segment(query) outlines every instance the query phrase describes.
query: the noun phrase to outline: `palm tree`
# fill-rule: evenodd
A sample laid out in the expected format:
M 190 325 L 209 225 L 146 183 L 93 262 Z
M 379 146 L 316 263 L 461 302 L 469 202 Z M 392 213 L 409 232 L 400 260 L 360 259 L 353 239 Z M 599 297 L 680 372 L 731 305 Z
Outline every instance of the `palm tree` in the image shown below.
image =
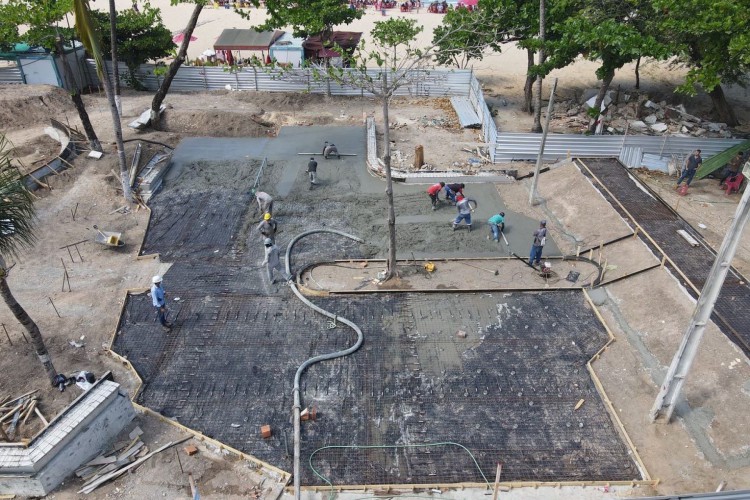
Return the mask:
M 92 20 L 88 0 L 74 0 L 74 10 L 76 21 L 76 30 L 87 51 L 93 56 L 96 63 L 98 77 L 103 84 L 108 99 L 113 121 L 113 127 L 115 133 L 123 194 L 127 202 L 132 202 L 133 198 L 130 185 L 129 171 L 126 163 L 121 123 L 116 102 L 112 83 L 107 73 L 101 47 L 101 38 L 96 25 Z
M 7 272 L 5 260 L 5 256 L 15 256 L 19 250 L 33 246 L 35 239 L 33 230 L 34 216 L 35 212 L 31 195 L 26 189 L 16 168 L 11 165 L 10 160 L 11 147 L 4 135 L 0 135 L 0 295 L 15 317 L 28 332 L 37 355 L 44 368 L 51 383 L 56 375 L 56 372 L 38 327 L 25 310 L 15 299 L 7 283 Z

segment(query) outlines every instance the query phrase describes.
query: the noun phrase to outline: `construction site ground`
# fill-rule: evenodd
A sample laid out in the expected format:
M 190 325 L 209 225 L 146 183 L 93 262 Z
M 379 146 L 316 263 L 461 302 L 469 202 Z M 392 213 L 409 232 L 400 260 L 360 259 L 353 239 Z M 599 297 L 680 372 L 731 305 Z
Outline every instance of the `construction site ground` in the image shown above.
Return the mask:
M 652 478 L 661 480 L 657 487 L 590 487 L 581 489 L 517 490 L 502 493 L 509 498 L 607 498 L 690 491 L 712 491 L 723 480 L 729 489 L 750 488 L 750 445 L 745 415 L 750 393 L 750 368 L 745 357 L 713 324 L 707 329 L 701 352 L 685 387 L 686 402 L 672 425 L 652 425 L 647 414 L 695 304 L 669 272 L 658 267 L 599 289 L 592 298 L 615 339 L 592 365 L 605 392 Z M 69 374 L 84 369 L 99 373 L 109 370 L 133 394 L 140 383 L 132 372 L 108 352 L 128 290 L 146 290 L 153 274 L 176 274 L 171 287 L 188 286 L 189 269 L 171 271 L 180 258 L 198 256 L 211 263 L 215 248 L 233 248 L 248 252 L 258 266 L 258 241 L 231 242 L 216 238 L 220 231 L 194 229 L 192 246 L 162 246 L 147 237 L 149 212 L 133 207 L 124 213 L 113 144 L 107 142 L 103 159 L 76 158 L 71 169 L 46 179 L 52 190 L 37 190 L 38 243 L 14 261 L 8 280 L 15 296 L 39 325 L 58 371 Z M 421 290 L 429 286 L 481 290 L 472 296 L 491 305 L 487 288 L 514 294 L 512 300 L 529 300 L 517 289 L 554 287 L 509 254 L 505 244 L 487 241 L 486 218 L 497 209 L 508 213 L 507 235 L 512 252 L 527 258 L 531 232 L 540 218 L 548 219 L 555 255 L 569 255 L 630 234 L 632 230 L 572 163 L 564 163 L 541 176 L 539 188 L 544 204 L 528 206 L 529 180 L 507 185 L 468 186 L 479 200 L 479 230 L 452 232 L 449 223 L 455 210 L 447 205 L 432 213 L 422 186 L 399 186 L 397 204 L 402 276 L 395 288 Z M 257 168 L 252 152 L 269 146 L 279 154 L 318 145 L 322 134 L 308 145 L 300 142 L 310 128 L 325 134 L 345 126 L 340 147 L 353 147 L 363 160 L 362 113 L 377 113 L 379 103 L 368 99 L 327 98 L 319 96 L 217 92 L 170 96 L 164 132 L 137 133 L 126 129 L 126 139 L 142 138 L 175 146 L 193 136 L 252 138 L 220 140 L 203 161 L 186 140 L 177 151 L 190 151 L 190 169 L 174 169 L 166 179 L 165 190 L 154 199 L 153 229 L 190 206 L 179 204 L 210 185 L 244 185 L 253 181 Z M 284 165 L 263 181 L 277 191 L 309 196 L 307 204 L 279 194 L 279 218 L 286 227 L 313 228 L 334 214 L 340 230 L 349 216 L 357 218 L 354 230 L 368 242 L 362 247 L 339 246 L 332 239 L 309 243 L 309 247 L 324 244 L 331 258 L 353 261 L 312 268 L 302 277 L 317 281 L 320 288 L 365 291 L 377 287 L 371 280 L 382 264 L 373 261 L 365 269 L 354 264 L 364 258 L 383 259 L 385 246 L 384 184 L 379 179 L 363 176 L 352 161 L 320 163 L 321 187 L 308 193 L 296 190 L 304 184 L 304 156 L 297 165 Z M 267 478 L 257 476 L 253 466 L 210 444 L 199 442 L 200 452 L 191 457 L 160 454 L 133 473 L 95 491 L 92 498 L 174 498 L 188 496 L 187 472 L 192 472 L 205 498 L 274 497 Z M 409 125 L 394 129 L 393 136 L 407 163 L 417 144 L 424 144 L 427 162 L 444 168 L 473 155 L 460 150 L 465 145 L 479 142 L 478 132 L 457 129 L 449 109 L 441 101 L 396 99 L 391 120 Z M 54 88 L 2 87 L 3 110 L 8 136 L 22 151 L 27 167 L 51 155 L 50 148 L 35 148 L 50 117 L 76 124 L 76 115 L 64 92 Z M 52 417 L 79 394 L 74 386 L 62 394 L 49 387 L 31 347 L 22 340 L 21 328 L 6 309 L 0 315 L 14 345 L 2 338 L 0 393 L 16 395 L 39 388 L 43 414 Z M 739 198 L 725 196 L 710 179 L 694 183 L 688 197 L 678 197 L 669 178 L 655 174 L 641 174 L 641 178 L 718 249 Z M 585 255 L 606 268 L 605 281 L 625 276 L 660 262 L 637 238 L 627 238 Z M 228 217 L 242 220 L 251 200 L 238 189 L 234 196 L 201 198 L 208 212 L 225 209 Z M 144 414 L 137 419 L 150 446 L 171 440 L 180 430 Z M 111 122 L 103 95 L 85 98 L 100 137 L 111 138 Z M 127 92 L 123 99 L 123 123 L 133 120 L 149 105 L 151 95 Z M 122 232 L 126 247 L 118 251 L 94 243 L 94 226 Z M 750 271 L 750 237 L 744 234 L 734 265 L 746 277 Z M 141 335 L 151 343 L 166 338 L 152 319 L 144 316 Z M 294 300 L 285 286 L 253 291 L 276 301 Z M 78 480 L 72 480 L 52 495 L 56 498 L 77 498 Z M 303 246 L 294 267 L 317 263 L 315 252 Z M 484 497 L 484 490 L 442 493 L 442 498 Z M 561 283 L 571 263 L 551 260 Z M 415 302 L 427 304 L 444 293 L 413 294 Z M 433 276 L 420 271 L 423 259 L 431 259 L 438 267 Z M 361 186 L 356 214 L 344 201 Z M 161 258 L 135 260 L 143 240 L 145 253 L 160 252 Z M 453 324 L 446 326 L 444 342 L 456 343 Z M 64 266 L 70 278 L 71 291 L 61 291 Z M 482 439 L 481 427 L 464 431 L 464 437 Z M 508 127 L 517 108 L 497 118 Z M 283 244 L 295 233 L 286 229 L 280 235 Z M 290 411 L 289 393 L 278 407 Z M 263 143 L 283 131 L 274 146 Z M 346 310 L 352 312 L 357 299 L 350 298 Z M 594 389 L 583 408 L 596 401 Z M 388 301 L 392 295 L 381 294 L 373 300 Z M 284 370 L 283 384 L 290 384 L 288 370 Z M 455 257 L 473 257 L 481 260 L 449 260 Z M 70 252 L 60 247 L 79 242 Z M 189 216 L 177 222 L 189 228 Z M 243 434 L 245 429 L 230 427 L 232 433 Z M 130 158 L 136 143 L 127 142 Z M 625 447 L 622 437 L 610 442 Z M 214 271 L 226 263 L 217 259 Z M 599 403 L 606 415 L 606 398 Z M 610 418 L 608 429 L 617 432 Z M 566 405 L 556 411 L 573 411 Z

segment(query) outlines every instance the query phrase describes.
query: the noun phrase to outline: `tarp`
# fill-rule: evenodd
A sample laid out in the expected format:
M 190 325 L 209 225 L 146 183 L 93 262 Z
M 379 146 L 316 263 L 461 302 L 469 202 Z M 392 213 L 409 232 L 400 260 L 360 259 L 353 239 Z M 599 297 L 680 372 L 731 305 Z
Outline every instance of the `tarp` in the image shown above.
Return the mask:
M 308 59 L 339 57 L 341 55 L 330 48 L 334 46 L 339 46 L 347 52 L 353 51 L 359 43 L 362 33 L 360 32 L 354 32 L 334 31 L 329 39 L 326 40 L 325 47 L 320 35 L 311 36 L 306 39 L 303 43 L 305 54 L 305 58 Z
M 283 35 L 283 31 L 266 31 L 260 32 L 250 29 L 225 29 L 213 45 L 214 50 L 268 50 L 271 45 L 279 38 Z
M 731 159 L 740 151 L 746 153 L 750 148 L 750 140 L 734 146 L 722 152 L 711 157 L 703 162 L 701 167 L 697 171 L 695 177 L 697 179 L 701 179 L 705 177 L 728 164 Z

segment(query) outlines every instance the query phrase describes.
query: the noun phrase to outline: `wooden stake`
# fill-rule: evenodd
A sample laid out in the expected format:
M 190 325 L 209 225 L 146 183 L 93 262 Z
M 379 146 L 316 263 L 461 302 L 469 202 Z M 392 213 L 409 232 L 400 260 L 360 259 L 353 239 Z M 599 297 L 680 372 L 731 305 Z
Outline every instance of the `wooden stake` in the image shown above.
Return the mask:
M 5 323 L 0 323 L 5 333 L 7 338 L 10 345 L 13 346 L 13 344 L 9 336 L 7 329 L 4 324 Z
M 494 485 L 493 500 L 497 500 L 499 491 L 499 483 L 501 474 L 502 466 L 500 462 L 498 462 L 497 465 L 496 476 Z

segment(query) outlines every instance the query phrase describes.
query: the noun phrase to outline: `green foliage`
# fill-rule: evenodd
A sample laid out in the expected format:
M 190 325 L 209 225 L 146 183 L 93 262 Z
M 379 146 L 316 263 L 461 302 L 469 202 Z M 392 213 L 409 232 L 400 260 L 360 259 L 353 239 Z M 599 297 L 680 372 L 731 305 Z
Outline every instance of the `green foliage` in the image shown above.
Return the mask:
M 101 81 L 105 79 L 103 53 L 101 49 L 101 36 L 98 30 L 96 23 L 93 21 L 89 5 L 88 0 L 73 0 L 76 23 L 76 30 L 82 43 L 86 49 L 92 56 L 96 63 L 98 77 Z
M 173 53 L 175 48 L 170 31 L 163 25 L 160 10 L 146 4 L 139 13 L 129 8 L 117 13 L 117 20 L 116 31 L 118 59 L 128 66 L 130 74 L 128 83 L 135 88 L 140 88 L 140 83 L 135 80 L 135 73 L 139 65 L 143 64 L 150 60 L 156 60 L 168 56 Z M 92 16 L 102 34 L 102 49 L 105 53 L 110 51 L 111 43 L 109 16 L 108 12 L 93 11 Z
M 349 8 L 347 3 L 340 0 L 307 0 L 303 2 L 296 0 L 265 0 L 268 20 L 257 29 L 270 30 L 291 27 L 295 37 L 306 37 L 312 35 L 331 33 L 334 26 L 347 25 L 356 19 L 360 19 L 363 14 L 362 10 Z M 260 7 L 260 0 L 251 0 L 256 7 Z M 249 14 L 236 10 L 239 14 L 246 18 Z
M 552 28 L 560 36 L 556 46 L 558 50 L 556 63 L 567 61 L 577 52 L 590 60 L 599 60 L 601 65 L 597 70 L 597 77 L 602 79 L 624 65 L 641 57 L 666 58 L 669 54 L 666 46 L 656 39 L 654 32 L 655 24 L 660 17 L 652 7 L 650 0 L 580 0 L 575 3 L 577 12 Z
M 18 169 L 11 165 L 10 157 L 13 147 L 4 135 L 0 134 L 0 256 L 15 256 L 22 249 L 32 246 L 36 239 L 33 229 L 35 218 L 35 213 L 32 197 L 24 185 Z
M 660 39 L 670 46 L 671 53 L 675 55 L 678 63 L 689 68 L 685 83 L 677 90 L 694 96 L 698 86 L 709 92 L 722 82 L 743 85 L 747 83 L 747 75 L 750 70 L 750 11 L 746 0 L 653 0 L 654 7 L 663 14 L 658 31 Z
M 434 29 L 433 36 L 433 41 L 438 47 L 435 58 L 440 65 L 453 65 L 459 68 L 465 68 L 472 59 L 481 60 L 483 56 L 483 51 L 481 45 L 483 38 L 483 34 L 473 30 L 463 28 L 481 15 L 480 11 L 470 11 L 466 9 L 456 9 L 450 11 L 444 16 L 443 23 Z
M 30 0 L 8 0 L 0 4 L 0 50 L 11 50 L 16 43 L 24 42 L 32 46 L 40 46 L 52 51 L 54 50 L 54 37 L 57 31 L 66 39 L 71 39 L 72 30 L 65 28 L 56 28 L 56 26 L 73 8 L 73 0 L 52 0 L 41 2 Z M 19 29 L 25 25 L 28 29 L 22 35 Z

